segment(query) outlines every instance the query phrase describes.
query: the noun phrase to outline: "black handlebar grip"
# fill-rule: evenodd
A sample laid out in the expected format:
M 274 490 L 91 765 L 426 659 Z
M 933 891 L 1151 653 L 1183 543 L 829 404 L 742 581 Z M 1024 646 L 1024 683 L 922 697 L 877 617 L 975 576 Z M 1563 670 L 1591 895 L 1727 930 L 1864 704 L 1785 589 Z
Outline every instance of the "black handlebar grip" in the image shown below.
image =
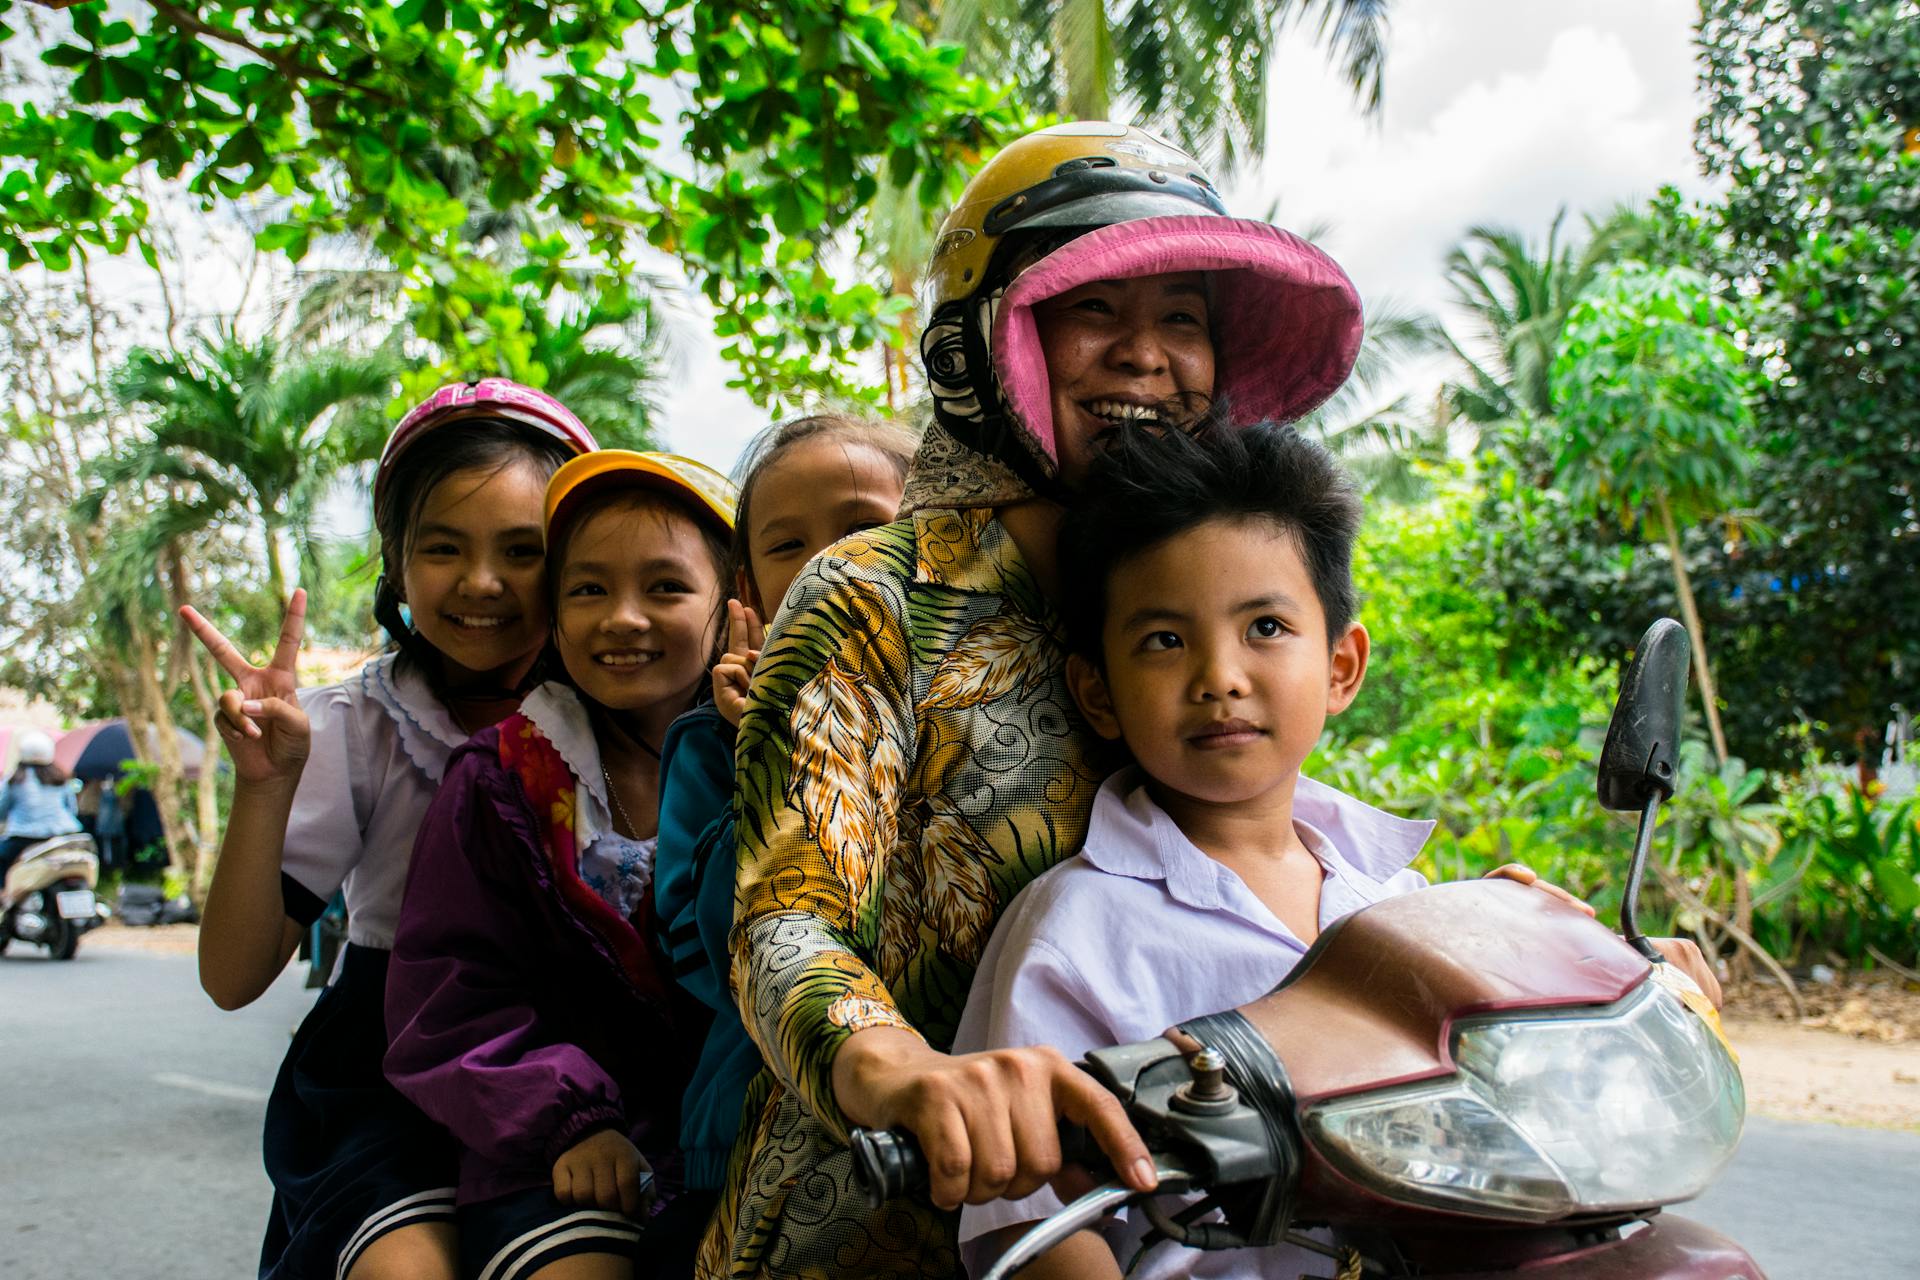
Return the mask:
M 864 1191 L 869 1207 L 877 1209 L 889 1200 L 925 1190 L 930 1180 L 927 1163 L 916 1138 L 909 1130 L 855 1128 L 849 1133 L 855 1179 Z
M 884 1129 L 855 1128 L 849 1133 L 855 1179 L 865 1194 L 869 1206 L 876 1209 L 889 1200 L 926 1191 L 930 1183 L 930 1174 L 924 1153 L 914 1135 L 904 1128 Z M 1059 1130 L 1063 1161 L 1082 1164 L 1103 1178 L 1112 1175 L 1110 1164 L 1086 1128 L 1062 1121 Z

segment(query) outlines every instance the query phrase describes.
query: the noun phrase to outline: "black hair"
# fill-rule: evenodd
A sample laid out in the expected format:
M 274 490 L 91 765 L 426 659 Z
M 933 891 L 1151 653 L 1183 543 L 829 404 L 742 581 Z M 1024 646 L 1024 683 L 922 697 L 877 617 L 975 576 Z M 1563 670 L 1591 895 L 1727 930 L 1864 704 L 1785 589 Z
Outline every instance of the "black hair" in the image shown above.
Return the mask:
M 57 763 L 39 764 L 29 764 L 22 762 L 16 768 L 9 780 L 9 785 L 21 783 L 30 771 L 43 786 L 64 787 L 69 780 L 69 775 Z
M 730 570 L 725 579 L 729 586 L 742 573 L 752 582 L 750 558 L 750 516 L 755 485 L 772 465 L 802 442 L 825 437 L 838 437 L 873 448 L 893 466 L 903 485 L 917 442 L 912 433 L 889 420 L 857 417 L 839 414 L 821 414 L 792 419 L 767 428 L 754 438 L 733 471 L 739 499 L 732 541 Z M 770 608 L 778 608 L 778 602 L 767 602 Z
M 1362 515 L 1362 505 L 1352 482 L 1327 449 L 1290 426 L 1265 423 L 1236 431 L 1218 410 L 1188 432 L 1161 433 L 1130 426 L 1107 433 L 1075 501 L 1064 518 L 1059 542 L 1060 604 L 1070 650 L 1099 662 L 1111 581 L 1127 562 L 1180 534 L 1214 520 L 1261 521 L 1283 529 L 1295 539 L 1326 618 L 1329 646 L 1344 634 L 1358 609 L 1350 562 Z
M 560 572 L 575 535 L 592 517 L 612 511 L 647 510 L 681 515 L 695 526 L 715 573 L 718 590 L 712 619 L 715 639 L 704 665 L 709 669 L 718 660 L 725 637 L 721 624 L 728 595 L 727 571 L 732 557 L 731 535 L 722 521 L 690 498 L 644 483 L 608 483 L 584 492 L 564 505 L 560 518 L 549 528 L 546 555 L 549 611 L 553 621 L 552 634 L 537 666 L 545 679 L 571 687 L 590 711 L 609 718 L 657 758 L 660 744 L 646 742 L 618 713 L 602 705 L 581 690 L 559 655 L 556 642 L 560 627 Z M 703 683 L 695 703 L 711 696 L 711 689 Z
M 441 654 L 432 644 L 407 624 L 401 612 L 403 573 L 429 496 L 439 484 L 457 472 L 479 469 L 503 470 L 517 462 L 530 462 L 547 479 L 574 453 L 566 443 L 532 426 L 502 418 L 476 416 L 436 427 L 428 437 L 414 443 L 393 460 L 373 515 L 381 546 L 381 576 L 375 590 L 373 616 L 388 634 L 400 669 L 417 668 L 438 700 L 447 700 Z M 500 691 L 510 696 L 525 690 Z

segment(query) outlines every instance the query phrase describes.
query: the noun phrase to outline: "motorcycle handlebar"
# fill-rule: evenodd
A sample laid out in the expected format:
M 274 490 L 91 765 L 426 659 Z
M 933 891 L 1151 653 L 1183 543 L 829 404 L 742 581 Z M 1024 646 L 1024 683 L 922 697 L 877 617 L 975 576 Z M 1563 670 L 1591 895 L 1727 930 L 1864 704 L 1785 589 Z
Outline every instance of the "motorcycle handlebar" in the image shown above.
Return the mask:
M 905 1128 L 879 1129 L 855 1128 L 849 1134 L 855 1179 L 863 1191 L 870 1207 L 877 1208 L 889 1200 L 926 1191 L 931 1181 L 925 1154 L 913 1133 Z M 1105 1156 L 1084 1127 L 1063 1121 L 1058 1129 L 1063 1162 L 1078 1163 L 1104 1177 L 1112 1172 Z
M 925 1157 L 914 1135 L 909 1130 L 854 1128 L 849 1135 L 856 1181 L 864 1191 L 869 1207 L 877 1209 L 887 1201 L 922 1191 L 929 1185 L 930 1177 Z

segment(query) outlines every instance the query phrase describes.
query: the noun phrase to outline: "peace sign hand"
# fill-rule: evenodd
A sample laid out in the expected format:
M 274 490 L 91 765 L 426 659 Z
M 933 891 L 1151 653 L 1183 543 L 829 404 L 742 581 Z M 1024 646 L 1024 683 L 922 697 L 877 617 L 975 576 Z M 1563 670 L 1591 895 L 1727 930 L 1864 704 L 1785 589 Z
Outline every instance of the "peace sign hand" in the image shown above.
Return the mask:
M 294 696 L 297 688 L 296 660 L 304 632 L 306 592 L 297 589 L 289 602 L 275 650 L 266 667 L 253 667 L 229 640 L 191 606 L 181 606 L 179 615 L 196 637 L 238 686 L 221 693 L 215 724 L 234 764 L 237 779 L 249 783 L 292 782 L 298 779 L 310 749 L 310 722 Z
M 764 641 L 764 630 L 754 610 L 737 600 L 729 600 L 727 649 L 712 671 L 713 693 L 716 707 L 727 721 L 737 729 L 744 712 L 753 669 Z

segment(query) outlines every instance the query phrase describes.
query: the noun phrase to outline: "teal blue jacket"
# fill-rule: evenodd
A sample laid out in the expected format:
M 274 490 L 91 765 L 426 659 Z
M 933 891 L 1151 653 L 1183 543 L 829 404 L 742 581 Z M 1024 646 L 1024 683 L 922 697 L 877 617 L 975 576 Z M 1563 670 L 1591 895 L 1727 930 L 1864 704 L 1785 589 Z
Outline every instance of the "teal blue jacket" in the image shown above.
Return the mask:
M 689 1189 L 720 1189 L 740 1124 L 746 1089 L 762 1066 L 759 1052 L 745 1031 L 730 993 L 728 936 L 732 926 L 736 864 L 734 804 L 734 729 L 710 703 L 684 714 L 669 729 L 661 748 L 659 824 L 655 866 L 656 916 L 675 980 L 715 1014 L 681 1108 L 681 1140 Z

